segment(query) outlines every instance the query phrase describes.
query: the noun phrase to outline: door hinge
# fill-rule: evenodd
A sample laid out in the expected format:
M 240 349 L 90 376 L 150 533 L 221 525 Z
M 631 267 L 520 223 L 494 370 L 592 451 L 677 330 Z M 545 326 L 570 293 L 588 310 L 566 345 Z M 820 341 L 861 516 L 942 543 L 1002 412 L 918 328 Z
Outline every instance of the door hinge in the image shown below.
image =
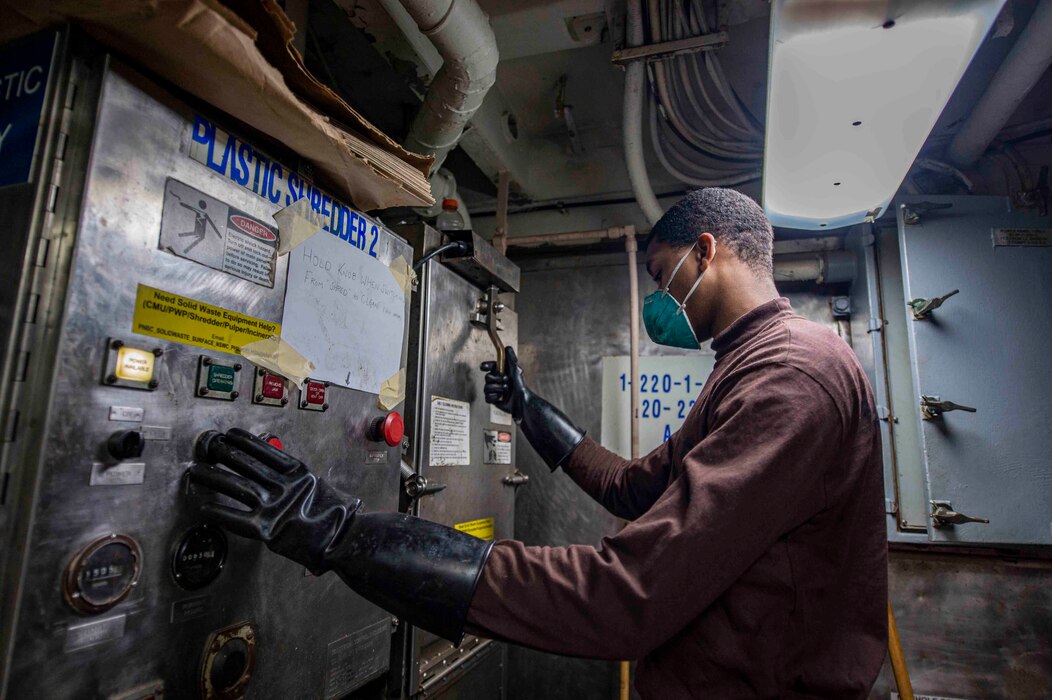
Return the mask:
M 10 443 L 15 441 L 20 413 L 17 409 L 11 409 L 5 414 L 2 429 L 0 433 L 0 442 Z

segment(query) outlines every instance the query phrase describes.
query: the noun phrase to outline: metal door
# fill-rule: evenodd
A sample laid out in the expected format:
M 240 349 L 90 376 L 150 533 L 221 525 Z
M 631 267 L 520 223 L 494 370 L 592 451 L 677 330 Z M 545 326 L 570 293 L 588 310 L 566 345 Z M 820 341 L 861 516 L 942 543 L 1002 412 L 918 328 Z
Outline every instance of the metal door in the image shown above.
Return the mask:
M 420 286 L 417 365 L 409 396 L 416 399 L 416 409 L 410 415 L 410 462 L 432 484 L 444 484 L 442 491 L 421 497 L 415 507 L 420 517 L 494 539 L 513 538 L 515 486 L 504 481 L 515 473 L 515 431 L 509 420 L 492 411 L 483 396 L 484 375 L 478 368 L 483 361 L 495 359 L 495 349 L 485 329 L 470 321 L 486 291 L 436 260 L 425 265 Z M 416 630 L 408 673 L 410 694 L 429 690 L 431 684 L 478 646 L 492 644 L 470 636 L 456 652 L 449 643 L 421 630 Z M 450 401 L 466 409 L 468 440 L 467 460 L 436 460 L 432 435 L 437 401 Z M 506 308 L 500 315 L 502 326 L 500 333 L 505 345 L 517 346 L 517 318 L 514 311 Z M 508 436 L 511 451 L 494 460 L 485 437 L 494 432 Z
M 906 302 L 910 304 L 909 343 L 914 370 L 915 420 L 920 426 L 931 516 L 928 522 L 929 539 L 938 542 L 1052 544 L 1052 376 L 1048 362 L 1052 328 L 1052 219 L 1029 212 L 1011 210 L 1007 199 L 991 197 L 910 197 L 898 208 L 898 219 Z M 955 292 L 934 309 L 925 310 L 926 303 Z

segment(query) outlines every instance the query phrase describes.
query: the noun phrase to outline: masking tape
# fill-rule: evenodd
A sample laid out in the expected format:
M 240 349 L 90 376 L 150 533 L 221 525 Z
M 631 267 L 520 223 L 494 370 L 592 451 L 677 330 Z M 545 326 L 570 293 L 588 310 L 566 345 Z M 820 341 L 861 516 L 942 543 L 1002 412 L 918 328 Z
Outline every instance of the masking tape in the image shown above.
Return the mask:
M 326 218 L 311 208 L 309 197 L 303 197 L 287 207 L 272 215 L 278 226 L 280 235 L 277 252 L 279 256 L 288 252 L 302 243 L 315 234 L 322 230 L 326 223 Z
M 241 355 L 254 364 L 289 379 L 301 389 L 306 378 L 312 374 L 315 369 L 315 365 L 277 335 L 241 346 Z
M 406 369 L 403 367 L 397 372 L 382 383 L 378 397 L 378 406 L 383 410 L 391 410 L 397 406 L 405 397 L 405 391 Z
M 417 278 L 416 273 L 405 259 L 404 256 L 398 256 L 388 267 L 397 284 L 399 285 L 405 295 L 409 295 L 413 283 Z

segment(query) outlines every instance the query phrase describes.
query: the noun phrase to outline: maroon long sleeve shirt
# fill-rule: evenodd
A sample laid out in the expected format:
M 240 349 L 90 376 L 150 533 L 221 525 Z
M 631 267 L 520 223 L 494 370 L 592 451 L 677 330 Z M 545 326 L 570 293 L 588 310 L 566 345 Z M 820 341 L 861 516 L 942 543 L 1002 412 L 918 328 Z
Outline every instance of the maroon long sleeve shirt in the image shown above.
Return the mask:
M 557 653 L 607 659 L 639 659 L 635 687 L 645 699 L 712 698 L 865 698 L 884 660 L 886 641 L 887 573 L 880 436 L 870 387 L 852 351 L 834 332 L 794 314 L 787 300 L 780 298 L 749 311 L 713 340 L 716 366 L 681 429 L 659 448 L 639 460 L 627 461 L 585 438 L 563 468 L 588 493 L 616 515 L 632 521 L 619 533 L 603 539 L 600 546 L 529 547 L 515 541 L 496 542 L 467 617 L 474 633 Z

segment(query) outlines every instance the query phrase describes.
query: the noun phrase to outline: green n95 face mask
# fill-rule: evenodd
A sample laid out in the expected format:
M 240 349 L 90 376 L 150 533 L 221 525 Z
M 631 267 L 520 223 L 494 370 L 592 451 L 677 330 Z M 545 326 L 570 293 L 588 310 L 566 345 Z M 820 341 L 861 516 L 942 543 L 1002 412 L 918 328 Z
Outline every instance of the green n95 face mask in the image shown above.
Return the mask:
M 695 242 L 680 259 L 674 269 L 665 288 L 654 292 L 644 299 L 642 314 L 645 327 L 650 338 L 658 344 L 679 348 L 698 349 L 700 344 L 685 311 L 685 304 L 697 289 L 704 275 L 703 270 L 680 304 L 669 292 L 672 281 L 696 244 Z

